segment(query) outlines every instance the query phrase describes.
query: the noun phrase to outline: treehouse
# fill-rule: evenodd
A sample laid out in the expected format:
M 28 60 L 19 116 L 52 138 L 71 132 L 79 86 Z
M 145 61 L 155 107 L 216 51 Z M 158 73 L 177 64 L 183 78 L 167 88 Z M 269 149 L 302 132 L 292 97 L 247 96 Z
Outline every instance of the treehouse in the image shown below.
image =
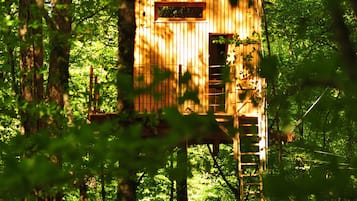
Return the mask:
M 166 0 L 136 0 L 135 8 L 136 26 L 136 31 L 134 53 L 135 57 L 133 70 L 134 88 L 144 91 L 134 98 L 134 108 L 139 113 L 148 113 L 160 111 L 162 108 L 176 106 L 182 114 L 187 115 L 193 112 L 202 115 L 213 113 L 221 129 L 221 133 L 211 133 L 209 138 L 218 143 L 233 143 L 234 154 L 238 162 L 241 200 L 262 200 L 262 173 L 266 163 L 267 147 L 267 125 L 265 110 L 265 97 L 264 93 L 265 81 L 257 74 L 261 47 L 260 43 L 262 8 L 262 0 Z M 232 140 L 227 134 L 226 124 L 231 124 L 239 131 Z
M 224 122 L 233 118 L 233 125 L 241 128 L 234 140 L 234 151 L 237 158 L 240 178 L 242 199 L 253 190 L 252 185 L 258 185 L 260 193 L 262 189 L 261 178 L 261 173 L 266 161 L 267 139 L 264 90 L 264 80 L 257 75 L 257 69 L 260 47 L 259 37 L 261 32 L 262 2 L 258 0 L 241 0 L 237 1 L 221 0 L 160 1 L 150 0 L 138 0 L 136 4 L 136 22 L 137 26 L 135 48 L 135 58 L 134 73 L 135 87 L 143 87 L 151 85 L 155 79 L 155 69 L 171 73 L 169 77 L 153 87 L 153 93 L 140 94 L 134 101 L 135 109 L 140 112 L 148 112 L 157 111 L 164 107 L 176 105 L 183 114 L 193 112 L 205 115 L 209 110 L 215 113 L 218 122 Z M 199 101 L 187 100 L 180 102 L 180 98 L 191 91 L 196 92 Z M 186 82 L 182 80 L 185 75 L 190 75 L 191 79 Z M 245 141 L 253 141 L 252 146 L 247 146 Z M 155 97 L 156 92 L 160 94 L 159 98 Z M 248 172 L 253 169 L 253 174 Z M 259 178 L 251 178 L 255 176 Z

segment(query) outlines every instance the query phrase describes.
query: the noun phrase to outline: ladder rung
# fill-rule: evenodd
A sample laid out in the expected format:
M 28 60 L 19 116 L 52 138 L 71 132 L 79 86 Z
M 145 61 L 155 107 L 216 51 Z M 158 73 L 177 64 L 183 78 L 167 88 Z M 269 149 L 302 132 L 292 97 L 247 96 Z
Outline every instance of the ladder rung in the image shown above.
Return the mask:
M 257 127 L 257 123 L 253 123 L 245 122 L 244 123 L 242 122 L 238 124 L 240 125 L 238 126 L 243 127 L 241 126 L 245 127 L 249 127 L 254 126 L 252 127 Z
M 241 153 L 241 155 L 260 155 L 260 152 L 243 152 L 245 153 Z
M 250 174 L 241 174 L 241 177 L 256 177 L 261 175 L 257 173 L 252 173 Z
M 239 116 L 239 120 L 243 122 L 252 122 L 257 121 L 258 117 L 256 116 Z
M 255 182 L 251 183 L 246 183 L 245 185 L 251 186 L 256 185 L 261 185 L 261 183 L 259 182 Z
M 241 165 L 246 166 L 260 165 L 258 163 L 252 162 L 242 162 Z
M 225 94 L 225 92 L 212 92 L 207 94 L 210 96 L 216 96 Z
M 248 195 L 246 194 L 251 195 L 258 195 L 262 193 L 259 191 L 250 191 L 248 192 L 244 192 L 245 195 Z
M 259 137 L 259 134 L 255 133 L 257 134 L 249 133 L 247 134 L 240 134 L 240 137 Z
M 228 122 L 231 120 L 224 118 L 216 118 L 216 121 L 219 123 L 223 123 Z

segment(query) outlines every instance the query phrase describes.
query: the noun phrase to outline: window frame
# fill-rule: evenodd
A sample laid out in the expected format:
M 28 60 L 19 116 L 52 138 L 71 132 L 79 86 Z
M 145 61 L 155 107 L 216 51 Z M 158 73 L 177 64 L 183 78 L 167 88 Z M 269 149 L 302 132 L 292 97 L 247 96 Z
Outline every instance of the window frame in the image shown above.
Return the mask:
M 155 2 L 154 4 L 155 10 L 155 20 L 156 22 L 160 22 L 185 21 L 205 21 L 206 19 L 206 2 L 168 2 L 164 1 L 166 2 Z M 165 7 L 163 6 L 178 7 L 202 7 L 202 17 L 160 17 L 159 14 L 159 7 Z

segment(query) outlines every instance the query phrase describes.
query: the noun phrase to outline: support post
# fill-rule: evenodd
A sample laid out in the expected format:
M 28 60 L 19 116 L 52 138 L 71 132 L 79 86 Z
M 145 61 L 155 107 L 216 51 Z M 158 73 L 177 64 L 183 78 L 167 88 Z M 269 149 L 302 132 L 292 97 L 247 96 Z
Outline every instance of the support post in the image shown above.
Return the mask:
M 177 167 L 180 173 L 178 176 L 176 183 L 177 201 L 188 201 L 187 188 L 187 165 L 188 167 L 187 160 L 187 149 L 186 145 L 184 145 L 179 148 L 177 152 Z

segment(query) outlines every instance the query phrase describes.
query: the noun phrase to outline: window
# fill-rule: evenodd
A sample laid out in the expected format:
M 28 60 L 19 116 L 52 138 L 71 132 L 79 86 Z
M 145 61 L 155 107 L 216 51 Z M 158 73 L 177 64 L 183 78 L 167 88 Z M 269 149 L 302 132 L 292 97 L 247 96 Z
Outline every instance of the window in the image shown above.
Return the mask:
M 155 2 L 155 20 L 170 21 L 178 21 L 199 20 L 204 20 L 205 18 L 205 9 L 206 5 L 205 2 Z

